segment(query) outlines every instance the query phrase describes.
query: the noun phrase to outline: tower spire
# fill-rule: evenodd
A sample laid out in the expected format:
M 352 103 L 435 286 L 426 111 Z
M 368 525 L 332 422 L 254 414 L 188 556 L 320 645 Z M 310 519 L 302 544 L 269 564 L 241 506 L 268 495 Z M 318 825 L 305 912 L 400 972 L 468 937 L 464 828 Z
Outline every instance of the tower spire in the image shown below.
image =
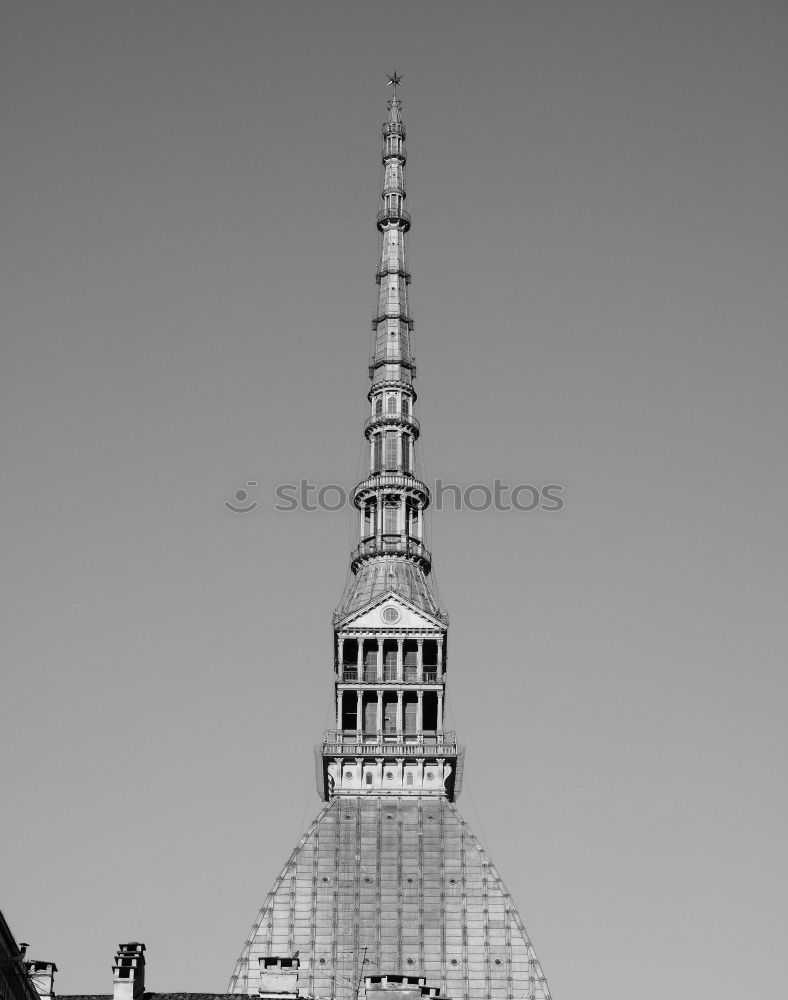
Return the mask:
M 333 620 L 334 724 L 314 751 L 317 792 L 326 803 L 277 878 L 245 942 L 230 983 L 230 991 L 244 996 L 344 1000 L 395 994 L 415 1000 L 480 999 L 551 1000 L 542 970 L 506 887 L 454 804 L 462 785 L 464 750 L 443 724 L 447 673 L 448 618 L 430 589 L 431 557 L 425 545 L 423 515 L 430 501 L 428 487 L 415 476 L 414 454 L 420 428 L 416 417 L 406 238 L 410 228 L 405 185 L 405 129 L 397 87 L 401 79 L 396 73 L 388 81 L 394 88 L 383 127 L 383 182 L 376 222 L 381 241 L 377 268 L 378 300 L 372 324 L 369 410 L 364 429 L 368 444 L 368 471 L 352 494 L 359 518 L 359 538 L 351 556 L 352 575 Z
M 372 321 L 372 355 L 369 366 L 369 413 L 363 429 L 368 443 L 368 472 L 352 493 L 358 516 L 358 541 L 351 555 L 351 576 L 334 618 L 337 719 L 322 748 L 317 790 L 326 798 L 365 791 L 398 794 L 405 792 L 455 797 L 461 789 L 463 751 L 443 726 L 448 618 L 428 583 L 433 559 L 425 543 L 424 514 L 430 502 L 429 488 L 415 475 L 415 451 L 421 428 L 414 412 L 416 367 L 411 344 L 413 327 L 408 296 L 411 278 L 407 262 L 407 236 L 411 224 L 405 183 L 406 133 L 397 88 L 402 78 L 396 73 L 388 78 L 394 90 L 382 128 L 382 187 L 376 223 L 380 236 L 376 282 L 378 286 L 377 306 Z M 350 769 L 336 762 L 347 753 L 354 753 L 355 765 Z
M 351 556 L 352 575 L 335 616 L 336 622 L 392 590 L 430 614 L 448 620 L 428 582 L 432 561 L 425 542 L 424 515 L 430 501 L 428 487 L 415 476 L 416 445 L 421 429 L 414 411 L 417 396 L 413 384 L 417 372 L 412 346 L 413 321 L 410 310 L 407 235 L 411 226 L 405 179 L 406 155 L 406 131 L 397 87 L 403 78 L 395 72 L 387 82 L 394 90 L 382 128 L 382 186 L 376 223 L 379 234 L 379 254 L 375 277 L 378 287 L 377 304 L 372 321 L 372 352 L 369 365 L 371 387 L 368 395 L 370 411 L 363 430 L 368 442 L 368 474 L 356 487 L 352 498 L 359 513 L 358 542 Z

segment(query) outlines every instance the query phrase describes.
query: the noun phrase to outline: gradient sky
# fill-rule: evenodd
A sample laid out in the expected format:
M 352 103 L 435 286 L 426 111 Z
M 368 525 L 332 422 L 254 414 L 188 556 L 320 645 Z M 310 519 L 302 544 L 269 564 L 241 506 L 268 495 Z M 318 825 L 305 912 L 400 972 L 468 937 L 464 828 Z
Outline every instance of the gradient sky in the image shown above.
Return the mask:
M 663 1000 L 666 994 L 705 1000 L 778 995 L 784 987 L 786 916 L 786 413 L 788 5 L 764 0 L 590 0 L 497 2 L 5 2 L 0 43 L 2 162 L 3 643 L 1 908 L 32 956 L 56 961 L 58 992 L 110 992 L 112 955 L 119 940 L 146 941 L 150 989 L 221 991 L 270 885 L 317 809 L 311 752 L 330 716 L 331 616 L 347 572 L 350 515 L 273 512 L 274 486 L 301 478 L 352 485 L 361 459 L 369 321 L 374 307 L 379 149 L 388 71 L 403 72 L 413 230 L 410 242 L 425 472 L 451 482 L 563 483 L 567 504 L 561 513 L 436 513 L 430 530 L 441 594 L 450 612 L 450 711 L 469 755 L 460 810 L 483 840 L 519 905 L 557 1000 Z M 238 517 L 222 505 L 250 479 L 261 507 Z

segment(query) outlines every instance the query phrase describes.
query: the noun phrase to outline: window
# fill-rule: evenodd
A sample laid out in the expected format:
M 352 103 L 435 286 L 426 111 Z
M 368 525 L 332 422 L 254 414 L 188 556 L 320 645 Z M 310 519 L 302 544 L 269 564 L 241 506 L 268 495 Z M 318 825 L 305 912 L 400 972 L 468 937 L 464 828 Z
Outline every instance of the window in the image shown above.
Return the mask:
M 417 732 L 417 713 L 418 705 L 415 696 L 406 696 L 404 703 L 404 728 L 406 733 L 413 733 Z
M 366 785 L 371 786 L 373 783 L 373 776 L 371 772 L 367 772 L 365 777 L 365 781 Z
M 405 473 L 410 472 L 411 460 L 411 452 L 410 445 L 411 441 L 410 437 L 407 433 L 403 433 L 402 438 L 402 468 Z
M 379 433 L 373 436 L 373 457 L 372 468 L 373 472 L 380 472 L 382 464 L 382 437 Z
M 410 404 L 409 400 L 407 396 L 403 396 L 402 401 L 401 408 L 403 416 L 408 416 L 410 412 Z
M 397 535 L 399 531 L 398 524 L 398 506 L 394 503 L 389 503 L 385 508 L 385 518 L 384 533 Z
M 375 415 L 379 415 L 382 414 L 383 406 L 383 401 L 381 396 L 377 396 L 375 400 Z
M 387 432 L 385 436 L 385 467 L 387 471 L 396 471 L 398 467 L 397 456 L 397 436 L 396 432 Z
M 377 707 L 376 702 L 370 699 L 364 702 L 364 731 L 370 734 L 375 733 L 377 729 Z
M 387 414 L 396 414 L 396 396 L 390 394 L 387 399 Z
M 397 654 L 396 650 L 387 650 L 385 654 L 384 667 L 384 680 L 389 681 L 395 681 L 397 676 Z M 389 706 L 386 706 L 387 716 Z

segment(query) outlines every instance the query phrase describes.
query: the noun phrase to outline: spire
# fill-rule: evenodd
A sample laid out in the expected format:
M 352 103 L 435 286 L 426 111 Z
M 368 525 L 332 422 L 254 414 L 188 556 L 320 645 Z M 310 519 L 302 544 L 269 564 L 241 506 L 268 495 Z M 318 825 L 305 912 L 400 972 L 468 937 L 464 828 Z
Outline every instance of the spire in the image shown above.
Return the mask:
M 430 585 L 431 555 L 425 543 L 424 513 L 430 502 L 429 490 L 415 473 L 420 424 L 415 414 L 415 365 L 411 345 L 412 324 L 408 296 L 407 237 L 410 227 L 405 180 L 405 127 L 396 88 L 402 79 L 396 72 L 388 80 L 394 91 L 383 126 L 381 203 L 376 222 L 380 237 L 376 281 L 379 287 L 377 308 L 372 321 L 373 352 L 370 362 L 369 413 L 363 429 L 367 440 L 368 471 L 352 494 L 358 514 L 358 540 L 352 552 L 348 584 L 334 616 L 336 728 L 328 732 L 316 756 L 318 793 L 326 799 L 359 793 L 424 795 L 456 798 L 462 783 L 463 751 L 453 734 L 443 729 L 448 619 Z M 354 763 L 340 763 L 350 754 Z
M 453 805 L 463 787 L 464 751 L 453 731 L 444 728 L 448 669 L 448 619 L 430 588 L 431 557 L 425 545 L 423 515 L 430 500 L 428 488 L 416 477 L 414 455 L 420 428 L 416 417 L 406 241 L 410 226 L 405 187 L 405 129 L 396 73 L 388 79 L 394 89 L 383 126 L 383 182 L 377 222 L 381 244 L 376 279 L 379 286 L 370 367 L 369 414 L 364 425 L 369 468 L 352 495 L 359 515 L 359 537 L 351 558 L 350 580 L 333 620 L 333 724 L 314 751 L 316 790 L 326 803 L 280 873 L 243 946 L 228 990 L 241 998 L 353 1000 L 380 994 L 405 1000 L 461 1000 L 468 997 L 551 1000 L 542 971 L 510 895 L 483 848 Z
M 364 430 L 368 443 L 368 474 L 356 487 L 353 498 L 359 513 L 359 539 L 350 559 L 353 574 L 334 619 L 341 619 L 391 590 L 397 593 L 431 615 L 446 618 L 426 579 L 431 569 L 431 556 L 425 544 L 424 513 L 430 503 L 429 488 L 413 474 L 420 426 L 414 412 L 416 395 L 413 385 L 416 369 L 411 340 L 413 329 L 409 300 L 410 275 L 407 258 L 407 237 L 411 224 L 405 180 L 406 134 L 401 101 L 396 91 L 403 78 L 395 72 L 387 79 L 394 92 L 387 104 L 388 114 L 382 126 L 382 187 L 376 223 L 380 236 L 376 282 L 378 286 L 377 306 L 372 322 L 372 353 L 368 370 L 372 385 L 368 395 L 370 410 Z

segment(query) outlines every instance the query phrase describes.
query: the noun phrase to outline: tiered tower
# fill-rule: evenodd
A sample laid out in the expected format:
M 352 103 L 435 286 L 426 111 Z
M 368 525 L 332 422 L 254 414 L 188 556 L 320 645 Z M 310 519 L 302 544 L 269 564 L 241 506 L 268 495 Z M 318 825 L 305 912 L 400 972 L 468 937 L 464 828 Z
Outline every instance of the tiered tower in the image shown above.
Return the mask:
M 410 225 L 405 184 L 405 128 L 397 90 L 401 77 L 389 77 L 393 92 L 383 130 L 383 184 L 377 222 L 380 238 L 377 308 L 372 322 L 373 349 L 369 367 L 368 474 L 353 491 L 359 526 L 359 540 L 351 556 L 351 576 L 333 620 L 336 720 L 315 753 L 317 792 L 326 803 L 277 878 L 244 945 L 228 991 L 263 996 L 347 998 L 384 989 L 465 1000 L 549 1000 L 548 986 L 512 899 L 482 847 L 453 806 L 462 784 L 463 750 L 444 725 L 448 618 L 430 585 L 431 556 L 425 544 L 424 517 L 430 490 L 414 473 L 419 424 L 416 418 L 407 247 Z

